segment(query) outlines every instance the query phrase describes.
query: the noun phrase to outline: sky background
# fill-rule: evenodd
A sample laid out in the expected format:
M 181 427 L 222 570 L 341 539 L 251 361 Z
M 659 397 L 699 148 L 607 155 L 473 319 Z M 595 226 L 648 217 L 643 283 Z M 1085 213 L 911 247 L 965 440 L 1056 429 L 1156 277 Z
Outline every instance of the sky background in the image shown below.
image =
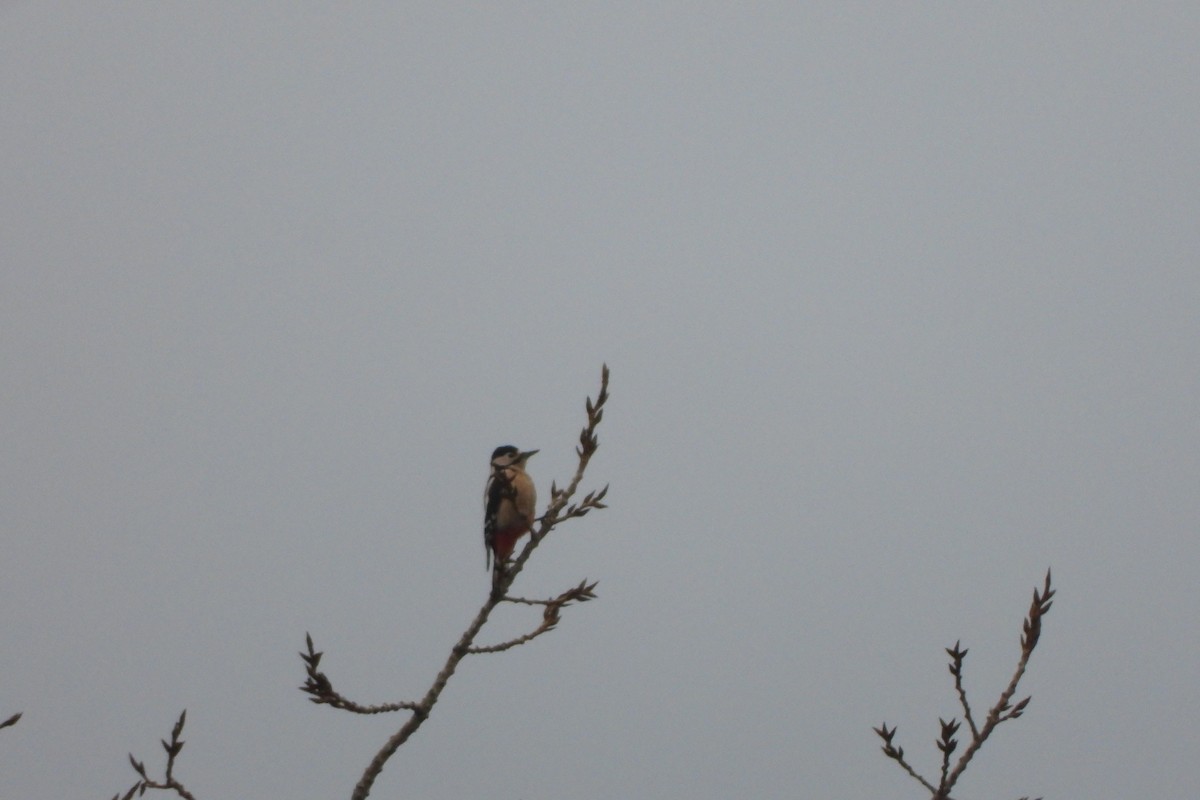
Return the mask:
M 881 755 L 872 727 L 887 720 L 918 770 L 935 775 L 937 720 L 959 714 L 943 648 L 963 639 L 967 688 L 981 714 L 1010 678 L 1031 593 L 1051 565 L 1059 592 L 1021 692 L 1035 695 L 1024 718 L 1001 726 L 959 784 L 956 798 L 1193 798 L 1200 781 L 1195 725 L 1200 715 L 1200 543 L 1200 8 L 1193 4 L 598 4 L 17 2 L 0 2 L 0 719 L 23 710 L 21 723 L 0 733 L 0 798 L 106 798 L 134 783 L 128 751 L 161 770 L 160 737 L 189 709 L 178 776 L 200 799 L 344 797 L 403 716 L 357 717 L 307 703 L 298 651 L 311 631 L 336 686 L 365 704 L 420 697 L 489 590 L 480 530 L 488 455 L 500 443 L 542 450 L 529 465 L 543 495 L 570 477 L 584 401 L 609 363 L 612 398 L 584 489 L 611 484 L 608 509 L 562 527 L 539 550 L 514 589 L 536 597 L 597 579 L 599 600 L 568 610 L 557 632 L 507 654 L 467 659 L 427 723 L 387 766 L 372 796 L 533 800 L 922 797 L 921 788 Z M 536 626 L 538 614 L 507 607 L 480 638 L 496 642 Z

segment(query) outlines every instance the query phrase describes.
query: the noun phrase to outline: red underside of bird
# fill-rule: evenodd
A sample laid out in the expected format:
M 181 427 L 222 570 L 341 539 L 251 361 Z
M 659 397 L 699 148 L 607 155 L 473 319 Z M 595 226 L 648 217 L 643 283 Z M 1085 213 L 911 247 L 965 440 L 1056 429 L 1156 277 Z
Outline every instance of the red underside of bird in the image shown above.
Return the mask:
M 496 562 L 502 564 L 510 558 L 519 539 L 530 530 L 530 524 L 522 522 L 521 524 L 495 531 L 492 543 L 492 548 Z

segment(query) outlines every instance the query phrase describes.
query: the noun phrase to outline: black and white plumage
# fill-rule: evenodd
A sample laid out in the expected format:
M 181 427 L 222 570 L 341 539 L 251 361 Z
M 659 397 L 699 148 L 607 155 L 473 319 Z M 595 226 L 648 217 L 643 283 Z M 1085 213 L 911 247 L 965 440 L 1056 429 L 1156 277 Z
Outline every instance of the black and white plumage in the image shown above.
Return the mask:
M 491 471 L 485 491 L 484 537 L 488 567 L 500 571 L 513 552 L 517 541 L 530 530 L 534 521 L 536 505 L 536 489 L 532 480 L 525 470 L 526 461 L 538 450 L 522 452 L 512 444 L 495 448 L 491 458 Z

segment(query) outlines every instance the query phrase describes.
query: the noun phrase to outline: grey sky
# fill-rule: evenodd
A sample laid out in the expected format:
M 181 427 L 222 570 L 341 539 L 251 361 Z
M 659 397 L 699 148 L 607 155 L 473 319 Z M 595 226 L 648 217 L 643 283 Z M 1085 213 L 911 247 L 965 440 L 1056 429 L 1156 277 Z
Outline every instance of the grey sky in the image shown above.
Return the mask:
M 610 798 L 921 797 L 917 787 L 880 754 L 871 726 L 888 721 L 919 768 L 934 773 L 937 717 L 957 714 L 942 649 L 962 637 L 975 704 L 992 701 L 1014 668 L 1021 617 L 1048 564 L 1060 592 L 1027 678 L 1030 712 L 999 730 L 961 784 L 958 798 L 1192 798 L 1200 779 L 1195 749 L 1200 482 L 1200 11 L 1187 4 L 728 5 L 724 4 L 376 4 L 8 2 L 0 5 L 0 534 L 0 718 L 21 709 L 23 721 L 0 733 L 0 798 L 107 797 L 133 782 L 127 751 L 155 766 L 175 715 L 190 710 L 179 776 L 202 798 L 347 797 L 361 770 L 401 718 L 356 718 L 306 703 L 298 651 L 311 630 L 339 687 L 366 703 L 410 698 L 422 691 L 488 590 L 479 525 L 487 456 L 502 442 L 543 450 L 529 465 L 543 493 L 569 476 L 584 401 L 608 361 L 613 395 L 588 487 L 611 483 L 610 509 L 565 527 L 539 551 L 518 587 L 533 596 L 596 578 L 600 600 L 570 610 L 556 633 L 508 654 L 466 661 L 430 720 L 375 784 L 380 797 Z M 514 610 L 484 637 L 496 640 L 529 627 Z

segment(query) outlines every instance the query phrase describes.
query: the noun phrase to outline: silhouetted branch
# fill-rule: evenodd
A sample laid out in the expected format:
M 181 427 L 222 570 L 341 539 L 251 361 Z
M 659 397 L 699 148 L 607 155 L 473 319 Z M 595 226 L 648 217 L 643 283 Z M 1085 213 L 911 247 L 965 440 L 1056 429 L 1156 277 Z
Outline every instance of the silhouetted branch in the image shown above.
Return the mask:
M 898 729 L 894 727 L 889 730 L 885 722 L 880 727 L 872 729 L 885 741 L 882 750 L 886 756 L 896 761 L 907 773 L 924 786 L 932 793 L 936 793 L 937 789 L 911 767 L 904 758 L 904 748 L 893 745 L 893 738 Z
M 307 679 L 301 690 L 309 694 L 311 703 L 325 704 L 354 713 L 366 715 L 416 709 L 416 702 L 400 702 L 377 705 L 362 705 L 346 698 L 335 690 L 327 676 L 317 668 L 324 653 L 315 651 L 313 640 L 310 634 L 306 634 L 307 653 L 301 652 L 300 655 L 306 665 Z
M 567 607 L 573 602 L 585 602 L 596 597 L 594 590 L 597 583 L 587 584 L 586 578 L 580 585 L 568 590 L 557 597 L 546 600 L 532 600 L 524 598 L 504 597 L 504 601 L 519 604 L 545 606 L 542 624 L 532 632 L 500 644 L 489 646 L 469 647 L 468 654 L 475 654 L 500 652 L 525 643 L 553 629 L 558 623 L 560 609 Z
M 170 743 L 162 739 L 162 745 L 167 754 L 167 762 L 163 780 L 157 780 L 149 778 L 144 764 L 130 754 L 129 758 L 131 765 L 140 778 L 119 800 L 129 800 L 136 795 L 140 796 L 150 789 L 173 791 L 184 800 L 195 800 L 195 798 L 173 775 L 175 760 L 185 744 L 180 738 L 185 722 L 186 712 L 184 709 L 172 730 Z M 118 795 L 114 795 L 112 800 L 118 800 Z
M 595 598 L 594 589 L 597 583 L 588 584 L 585 579 L 578 586 L 568 590 L 556 597 L 543 600 L 538 600 L 516 597 L 506 596 L 503 601 L 517 604 L 565 607 L 572 602 L 584 602 Z
M 962 681 L 962 666 L 969 649 L 960 648 L 961 640 L 958 640 L 953 648 L 947 648 L 946 652 L 952 658 L 948 668 L 955 679 L 955 688 L 964 711 L 964 717 L 968 724 L 973 736 L 977 737 L 979 732 L 975 723 Z
M 2 722 L 0 722 L 0 729 L 1 729 L 15 725 L 21 718 L 24 712 L 18 712 Z
M 991 708 L 982 726 L 977 728 L 962 682 L 962 669 L 967 650 L 958 642 L 946 652 L 951 658 L 949 669 L 955 680 L 955 687 L 971 732 L 970 740 L 956 763 L 951 768 L 951 757 L 958 745 L 957 735 L 960 725 L 957 719 L 940 720 L 941 732 L 937 745 L 942 754 L 940 782 L 937 787 L 914 770 L 903 758 L 903 749 L 893 744 L 896 728 L 889 729 L 886 724 L 873 730 L 884 740 L 883 751 L 886 756 L 894 760 L 911 776 L 931 792 L 933 800 L 949 800 L 951 791 L 975 755 L 999 723 L 1020 717 L 1032 698 L 1027 696 L 1012 706 L 1011 701 L 1040 637 L 1042 618 L 1049 612 L 1055 592 L 1051 587 L 1051 574 L 1048 569 L 1042 590 L 1035 589 L 1029 612 L 1024 621 L 1021 642 L 1021 654 L 1015 672 L 997 701 Z
M 389 738 L 364 771 L 352 794 L 352 800 L 365 800 L 385 764 L 429 716 L 441 693 L 463 658 L 469 655 L 501 652 L 523 644 L 554 629 L 559 621 L 561 610 L 575 602 L 584 602 L 593 598 L 596 584 L 585 581 L 549 600 L 532 600 L 507 596 L 507 591 L 535 549 L 557 525 L 567 520 L 584 516 L 591 510 L 605 508 L 604 500 L 608 487 L 589 493 L 579 502 L 568 506 L 584 476 L 588 463 L 598 447 L 597 428 L 602 419 L 604 406 L 608 399 L 608 367 L 602 366 L 600 391 L 594 403 L 589 397 L 586 402 L 587 424 L 582 430 L 577 448 L 578 465 L 571 482 L 562 491 L 552 482 L 549 503 L 517 559 L 496 572 L 492 588 L 485 602 L 452 649 L 441 670 L 420 700 L 378 705 L 363 705 L 349 700 L 334 689 L 328 676 L 319 669 L 322 653 L 315 650 L 311 636 L 306 637 L 307 651 L 300 654 L 306 665 L 307 679 L 301 688 L 313 702 L 361 714 L 408 711 L 411 715 L 401 728 Z M 492 611 L 501 602 L 544 606 L 542 622 L 537 628 L 521 637 L 490 646 L 474 646 L 475 638 L 487 622 Z

